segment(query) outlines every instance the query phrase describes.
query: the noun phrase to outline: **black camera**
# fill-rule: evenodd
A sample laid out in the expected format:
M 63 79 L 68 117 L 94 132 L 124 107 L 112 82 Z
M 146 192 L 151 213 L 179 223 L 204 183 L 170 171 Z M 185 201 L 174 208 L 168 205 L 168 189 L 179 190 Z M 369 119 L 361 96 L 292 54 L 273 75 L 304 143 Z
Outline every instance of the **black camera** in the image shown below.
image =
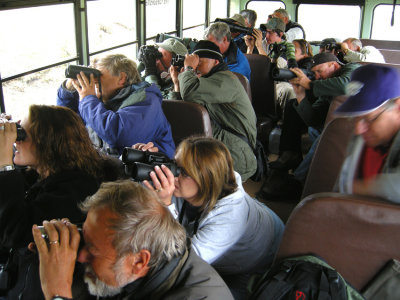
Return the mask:
M 244 27 L 234 23 L 235 22 L 228 20 L 230 19 L 224 19 L 216 18 L 214 22 L 221 22 L 226 23 L 229 27 L 231 32 L 238 33 L 243 33 L 247 35 L 252 35 L 253 33 L 253 28 Z
M 26 131 L 19 125 L 21 124 L 15 123 L 16 124 L 17 132 L 17 136 L 16 141 L 21 141 L 25 140 L 26 136 L 27 136 Z
M 272 78 L 276 81 L 286 81 L 297 77 L 295 73 L 288 69 L 277 68 L 273 68 L 271 74 Z M 307 69 L 300 69 L 310 80 L 314 80 L 315 78 L 315 73 Z
M 156 61 L 154 60 L 160 59 L 162 58 L 162 54 L 158 51 L 158 48 L 154 45 L 142 45 L 139 50 L 137 58 L 139 62 L 143 62 L 146 56 L 147 59 Z
M 271 45 L 271 51 L 279 54 L 279 55 L 286 52 L 287 48 L 287 46 L 285 44 L 281 43 L 275 43 Z
M 125 165 L 125 173 L 129 176 L 136 181 L 151 180 L 150 176 L 150 172 L 154 171 L 154 167 L 164 165 L 168 167 L 176 178 L 180 174 L 180 170 L 175 161 L 170 159 L 164 154 L 157 152 L 142 151 L 126 147 L 123 151 L 122 156 L 122 161 Z
M 177 67 L 178 67 L 179 70 L 184 67 L 184 64 L 185 56 L 184 56 L 177 54 L 172 57 L 171 65 Z
M 82 72 L 84 73 L 86 77 L 90 78 L 90 74 L 93 74 L 95 78 L 100 78 L 101 72 L 98 70 L 93 68 L 77 65 L 69 65 L 65 71 L 65 74 L 66 78 L 70 78 L 75 79 L 77 78 L 77 74 L 81 74 L 79 73 Z

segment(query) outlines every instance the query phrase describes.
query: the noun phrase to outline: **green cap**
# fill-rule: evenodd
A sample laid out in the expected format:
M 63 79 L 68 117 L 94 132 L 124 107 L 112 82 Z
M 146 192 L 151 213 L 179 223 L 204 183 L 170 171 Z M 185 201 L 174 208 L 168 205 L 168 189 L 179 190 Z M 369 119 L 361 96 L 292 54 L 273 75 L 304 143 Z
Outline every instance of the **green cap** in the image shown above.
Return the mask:
M 271 30 L 279 30 L 283 32 L 285 32 L 286 26 L 284 22 L 281 19 L 277 18 L 271 18 L 267 23 L 266 25 L 265 23 L 265 28 Z
M 176 39 L 174 38 L 169 38 L 168 40 L 167 38 L 164 42 L 156 44 L 160 47 L 172 53 L 176 53 L 175 54 L 184 56 L 189 53 L 188 52 L 188 51 L 185 45 L 184 45 Z

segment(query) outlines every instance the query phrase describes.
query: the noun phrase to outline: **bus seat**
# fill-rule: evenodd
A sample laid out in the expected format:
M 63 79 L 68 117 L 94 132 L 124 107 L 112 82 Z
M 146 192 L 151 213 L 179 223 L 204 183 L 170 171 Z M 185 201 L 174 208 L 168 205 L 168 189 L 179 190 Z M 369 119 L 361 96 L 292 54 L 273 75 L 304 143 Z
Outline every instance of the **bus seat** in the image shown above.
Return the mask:
M 400 61 L 398 64 L 388 63 L 374 63 L 374 64 L 390 67 L 397 69 L 400 73 Z M 370 64 L 369 62 L 360 62 L 359 64 L 363 65 Z
M 178 146 L 182 140 L 192 135 L 203 135 L 208 137 L 212 137 L 212 128 L 210 119 L 206 108 L 199 104 L 180 100 L 163 100 L 162 105 L 163 111 L 167 119 L 170 124 L 175 145 Z
M 352 135 L 354 126 L 352 120 L 347 118 L 335 118 L 325 128 L 321 134 L 320 139 L 314 154 L 306 179 L 301 198 L 319 192 L 330 192 L 333 190 L 337 177 L 339 173 L 346 154 L 348 144 Z
M 274 90 L 274 86 L 273 81 L 270 75 L 271 63 L 269 58 L 265 56 L 257 54 L 245 54 L 249 62 L 251 70 L 251 78 L 250 82 L 252 98 L 252 103 L 255 111 L 257 115 L 270 116 L 275 116 Z
M 337 108 L 342 104 L 344 103 L 347 98 L 347 96 L 343 95 L 341 96 L 339 96 L 333 97 L 332 101 L 331 101 L 325 122 L 324 127 L 326 127 L 328 123 L 334 119 L 335 117 L 334 113 Z
M 250 102 L 252 102 L 252 98 L 250 82 L 248 80 L 245 76 L 241 74 L 236 72 L 231 72 L 234 73 L 239 80 L 240 82 L 244 88 L 249 98 Z
M 400 50 L 384 49 L 379 50 L 385 59 L 385 62 L 391 64 L 400 64 Z
M 361 40 L 363 46 L 369 46 L 367 45 L 373 46 L 378 49 L 386 49 L 399 50 L 400 48 L 400 41 L 386 40 L 382 40 L 364 39 L 360 39 L 360 42 Z
M 312 195 L 302 200 L 296 207 L 288 219 L 280 246 L 276 256 L 275 261 L 288 257 L 312 253 L 318 255 L 324 259 L 333 267 L 354 287 L 360 291 L 387 262 L 392 258 L 400 260 L 400 205 L 381 200 L 377 198 L 329 193 L 321 193 Z

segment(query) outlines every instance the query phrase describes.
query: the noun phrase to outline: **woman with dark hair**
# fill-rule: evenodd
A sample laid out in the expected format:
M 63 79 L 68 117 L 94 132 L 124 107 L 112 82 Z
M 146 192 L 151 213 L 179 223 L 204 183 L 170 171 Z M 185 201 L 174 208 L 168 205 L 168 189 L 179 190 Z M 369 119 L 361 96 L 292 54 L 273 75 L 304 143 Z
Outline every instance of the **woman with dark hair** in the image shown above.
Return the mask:
M 248 195 L 243 188 L 240 175 L 233 170 L 233 163 L 229 151 L 223 143 L 213 138 L 201 137 L 193 137 L 182 141 L 178 148 L 175 156 L 177 164 L 180 168 L 180 174 L 176 179 L 169 169 L 164 166 L 155 168 L 155 172 L 150 173 L 154 185 L 146 181 L 143 182 L 148 188 L 156 190 L 160 198 L 185 228 L 192 241 L 192 246 L 198 255 L 213 266 L 221 275 L 230 288 L 236 299 L 244 298 L 247 280 L 251 274 L 264 271 L 269 267 L 278 248 L 284 228 L 283 223 L 276 214 L 264 205 Z
M 17 140 L 17 129 L 16 124 L 5 119 L 0 119 L 0 248 L 3 253 L 0 257 L 3 261 L 10 258 L 14 265 L 18 266 L 16 273 L 17 277 L 8 291 L 7 299 L 15 299 L 19 296 L 24 295 L 23 299 L 44 299 L 40 287 L 37 257 L 26 249 L 29 242 L 33 241 L 31 229 L 34 224 L 42 224 L 44 220 L 60 219 L 65 217 L 74 223 L 82 223 L 86 217 L 77 206 L 87 197 L 95 193 L 99 187 L 101 182 L 107 180 L 116 180 L 119 174 L 118 170 L 112 161 L 100 155 L 91 143 L 88 133 L 83 123 L 77 114 L 68 108 L 56 106 L 32 105 L 29 110 L 29 116 L 21 122 L 21 127 L 25 133 L 25 137 Z M 58 241 L 49 241 L 50 246 L 57 246 Z M 11 247 L 13 251 L 13 255 L 9 257 L 8 252 Z M 27 166 L 27 168 L 14 167 L 14 164 L 18 166 Z M 16 150 L 13 158 L 13 144 Z
M 310 44 L 310 43 L 303 39 L 297 39 L 292 41 L 295 47 L 295 55 L 297 63 L 299 68 L 303 69 L 310 70 L 313 64 L 313 58 L 312 60 L 313 55 L 312 48 Z

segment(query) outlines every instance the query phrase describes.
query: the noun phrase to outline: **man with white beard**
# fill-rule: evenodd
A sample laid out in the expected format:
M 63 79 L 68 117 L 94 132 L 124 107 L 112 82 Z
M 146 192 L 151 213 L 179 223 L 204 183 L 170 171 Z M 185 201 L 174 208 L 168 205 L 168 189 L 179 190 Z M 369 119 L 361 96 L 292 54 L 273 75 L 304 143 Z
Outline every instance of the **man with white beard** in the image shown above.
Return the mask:
M 40 260 L 40 274 L 42 289 L 46 299 L 73 299 L 74 295 L 71 288 L 76 260 L 86 265 L 84 279 L 88 286 L 89 293 L 99 297 L 112 297 L 107 299 L 210 299 L 233 299 L 229 289 L 213 268 L 195 254 L 187 245 L 186 234 L 183 228 L 170 214 L 167 207 L 162 204 L 154 192 L 139 184 L 131 181 L 103 183 L 97 193 L 87 199 L 82 205 L 82 210 L 88 213 L 82 230 L 85 244 L 78 252 L 80 236 L 76 226 L 67 220 L 44 222 L 44 227 L 48 235 L 48 243 L 42 238 L 40 230 L 34 224 L 33 233 Z

